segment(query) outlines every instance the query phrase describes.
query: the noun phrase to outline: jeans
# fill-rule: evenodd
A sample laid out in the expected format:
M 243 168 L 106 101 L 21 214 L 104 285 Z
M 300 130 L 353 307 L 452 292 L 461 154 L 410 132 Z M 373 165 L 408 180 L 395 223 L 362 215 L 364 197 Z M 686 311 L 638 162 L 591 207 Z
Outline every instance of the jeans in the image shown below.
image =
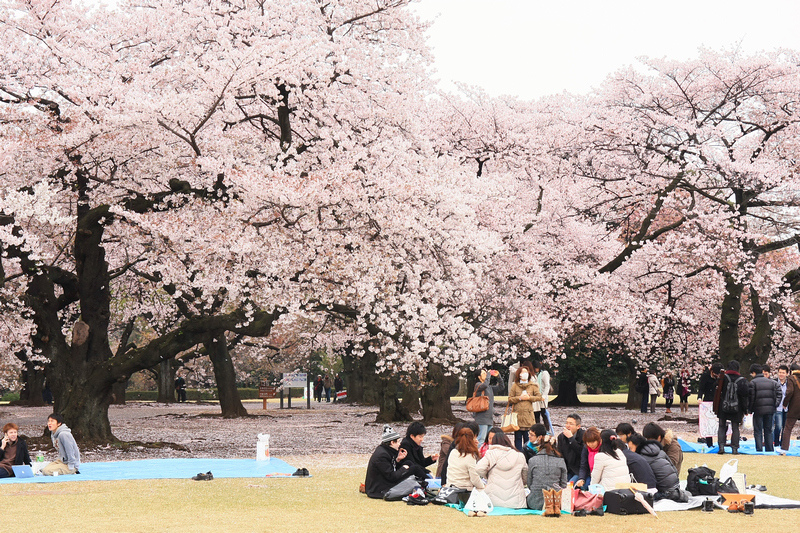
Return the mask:
M 768 453 L 774 451 L 772 426 L 774 413 L 758 415 L 760 414 L 753 414 L 753 427 L 756 451 L 762 452 L 764 447 Z
M 529 429 L 528 428 L 522 429 L 514 432 L 514 438 L 515 446 L 517 450 L 522 451 L 524 446 L 529 440 Z
M 774 414 L 773 425 L 773 437 L 775 446 L 781 446 L 782 437 L 784 426 L 786 422 L 786 411 L 779 410 Z
M 732 432 L 730 447 L 734 450 L 738 450 L 740 438 L 740 427 L 739 429 L 740 418 L 738 414 L 719 413 L 718 443 L 720 451 L 724 451 L 725 441 L 726 443 L 727 423 L 731 422 Z
M 491 427 L 488 425 L 479 425 L 479 432 L 477 438 L 478 442 L 482 444 L 484 443 L 488 433 L 489 428 Z

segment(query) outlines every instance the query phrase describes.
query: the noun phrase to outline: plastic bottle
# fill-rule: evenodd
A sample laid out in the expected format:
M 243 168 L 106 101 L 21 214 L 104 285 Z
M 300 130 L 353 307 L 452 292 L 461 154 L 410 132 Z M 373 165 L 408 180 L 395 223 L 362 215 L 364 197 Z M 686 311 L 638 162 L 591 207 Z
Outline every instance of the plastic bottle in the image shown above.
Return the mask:
M 42 452 L 38 452 L 36 456 L 36 461 L 39 462 L 44 462 L 44 457 Z

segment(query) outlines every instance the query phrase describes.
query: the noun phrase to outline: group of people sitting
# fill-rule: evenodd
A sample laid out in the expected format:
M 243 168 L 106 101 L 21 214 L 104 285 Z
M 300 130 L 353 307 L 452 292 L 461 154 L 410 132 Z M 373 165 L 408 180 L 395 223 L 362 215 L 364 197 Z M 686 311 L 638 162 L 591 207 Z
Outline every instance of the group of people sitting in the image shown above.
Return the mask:
M 621 485 L 637 482 L 655 490 L 654 500 L 669 499 L 681 502 L 688 501 L 689 494 L 679 487 L 679 474 L 683 457 L 679 444 L 670 431 L 665 431 L 655 423 L 646 424 L 639 435 L 629 423 L 619 424 L 615 429 L 581 428 L 581 416 L 572 413 L 567 418 L 563 431 L 556 436 L 548 434 L 544 424 L 535 424 L 530 428 L 527 441 L 521 448 L 515 446 L 500 428 L 490 428 L 484 442 L 478 441 L 479 427 L 473 422 L 456 424 L 451 434 L 442 436 L 440 453 L 424 456 L 422 442 L 427 430 L 421 422 L 414 422 L 409 426 L 404 440 L 390 426 L 385 426 L 381 443 L 371 457 L 367 470 L 365 485 L 367 496 L 381 499 L 386 491 L 407 477 L 414 476 L 421 481 L 432 477 L 427 468 L 438 462 L 435 475 L 443 485 L 465 489 L 465 495 L 474 488 L 484 490 L 495 507 L 543 509 L 546 491 L 565 489 L 571 481 L 577 489 L 589 490 L 590 485 L 599 485 L 605 490 L 612 490 Z
M 58 459 L 49 463 L 42 468 L 41 473 L 45 475 L 56 475 L 79 474 L 80 454 L 78 447 L 69 427 L 65 424 L 62 416 L 56 412 L 48 416 L 47 426 L 51 434 L 52 443 L 58 455 Z M 19 426 L 11 422 L 3 425 L 3 437 L 0 443 L 0 478 L 14 477 L 13 465 L 32 465 L 31 459 L 25 440 L 19 437 Z

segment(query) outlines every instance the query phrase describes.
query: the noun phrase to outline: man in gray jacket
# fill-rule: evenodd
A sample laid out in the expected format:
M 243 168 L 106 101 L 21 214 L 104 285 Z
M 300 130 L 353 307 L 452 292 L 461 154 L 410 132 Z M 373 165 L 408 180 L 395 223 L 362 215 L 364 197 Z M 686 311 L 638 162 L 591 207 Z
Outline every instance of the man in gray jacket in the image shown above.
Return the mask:
M 52 442 L 58 454 L 59 459 L 50 463 L 42 469 L 42 475 L 56 475 L 79 474 L 80 458 L 80 453 L 70 428 L 63 423 L 63 417 L 57 413 L 53 413 L 48 417 L 47 426 L 51 433 Z

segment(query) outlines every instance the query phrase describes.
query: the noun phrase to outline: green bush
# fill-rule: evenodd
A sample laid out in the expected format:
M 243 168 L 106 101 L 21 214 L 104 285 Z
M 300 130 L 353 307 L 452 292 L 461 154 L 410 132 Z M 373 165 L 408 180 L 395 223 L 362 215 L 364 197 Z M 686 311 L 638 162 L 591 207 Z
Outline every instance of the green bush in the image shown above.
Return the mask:
M 20 399 L 20 394 L 17 392 L 6 392 L 0 399 L 0 401 L 4 402 L 8 402 L 17 401 Z

